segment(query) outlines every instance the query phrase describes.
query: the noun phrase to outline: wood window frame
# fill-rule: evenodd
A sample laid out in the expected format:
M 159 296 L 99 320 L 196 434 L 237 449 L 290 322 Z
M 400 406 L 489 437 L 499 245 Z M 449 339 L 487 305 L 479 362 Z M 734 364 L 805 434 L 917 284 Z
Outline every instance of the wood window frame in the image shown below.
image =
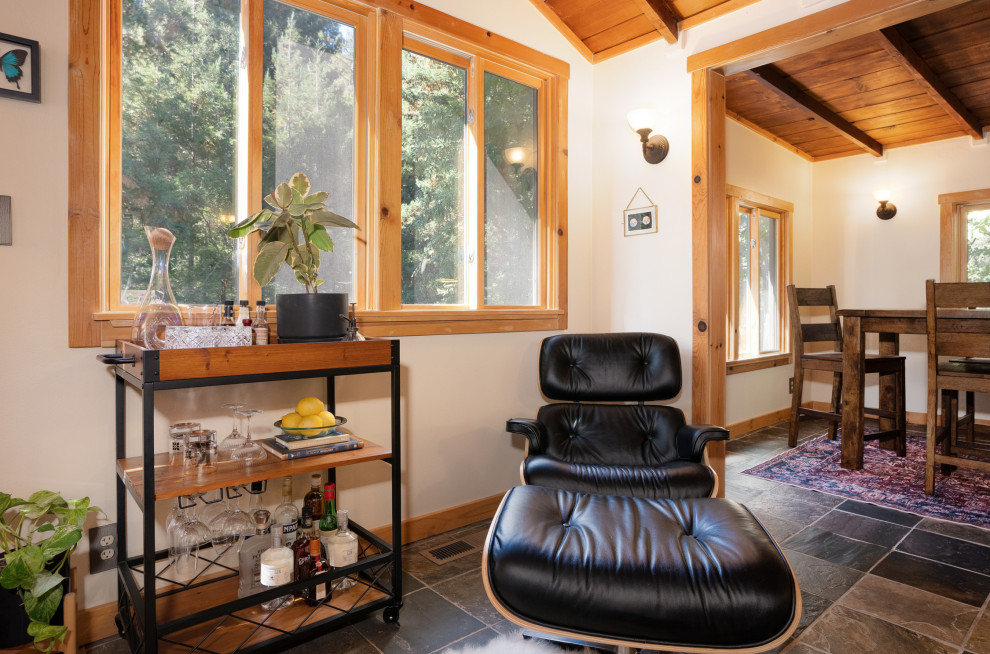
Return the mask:
M 355 221 L 362 225 L 357 248 L 359 323 L 366 336 L 384 336 L 558 330 L 567 328 L 567 109 L 569 64 L 421 4 L 384 0 L 292 0 L 300 8 L 326 14 L 329 8 L 368 16 L 367 97 L 367 143 L 362 145 L 356 134 L 359 174 L 367 177 L 366 190 L 357 194 L 356 207 L 368 207 Z M 543 79 L 540 97 L 541 165 L 541 225 L 540 307 L 437 308 L 417 306 L 405 309 L 400 303 L 401 157 L 401 51 L 406 33 L 472 53 L 481 53 L 495 64 Z M 108 152 L 120 152 L 108 125 L 119 124 L 119 71 L 108 66 L 104 43 L 120 41 L 119 16 L 112 15 L 119 3 L 102 0 L 69 0 L 69 195 L 68 310 L 70 347 L 111 346 L 116 339 L 129 337 L 133 311 L 109 310 L 111 232 L 112 188 L 119 188 L 119 171 L 107 167 Z M 260 72 L 249 80 L 253 109 L 248 119 L 251 141 L 260 143 Z M 254 212 L 261 196 L 260 151 L 249 156 L 247 192 Z M 262 28 L 260 12 L 245 11 L 247 32 L 254 38 Z M 248 300 L 260 298 L 260 288 L 248 279 Z M 260 71 L 260 49 L 253 48 L 250 69 Z M 242 9 L 259 4 L 241 0 Z
M 990 203 L 990 188 L 968 191 L 942 194 L 938 196 L 940 211 L 939 233 L 940 237 L 940 281 L 944 283 L 949 282 L 967 282 L 966 268 L 967 264 L 967 226 L 963 214 L 964 208 L 971 205 Z
M 787 307 L 786 286 L 792 282 L 793 240 L 793 203 L 736 186 L 727 184 L 726 189 L 727 312 L 727 324 L 726 331 L 728 348 L 725 374 L 735 374 L 790 364 L 790 337 Z M 738 358 L 738 324 L 739 312 L 737 290 L 739 281 L 737 275 L 738 239 L 732 237 L 735 231 L 740 210 L 744 206 L 774 215 L 778 221 L 778 332 L 781 345 L 777 351 L 744 358 Z

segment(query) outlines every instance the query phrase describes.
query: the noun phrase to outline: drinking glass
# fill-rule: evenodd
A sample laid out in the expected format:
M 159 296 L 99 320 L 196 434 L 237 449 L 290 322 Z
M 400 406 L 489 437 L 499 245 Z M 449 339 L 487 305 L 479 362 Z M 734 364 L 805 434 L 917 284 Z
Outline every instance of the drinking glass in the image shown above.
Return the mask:
M 234 402 L 220 405 L 233 411 L 233 423 L 232 432 L 218 445 L 218 457 L 220 461 L 230 461 L 232 452 L 240 447 L 245 443 L 245 439 L 238 430 L 238 411 L 246 406 L 244 403 Z
M 235 413 L 246 418 L 246 438 L 244 444 L 231 453 L 231 459 L 237 461 L 242 461 L 249 465 L 254 462 L 259 462 L 264 461 L 267 457 L 266 451 L 256 442 L 252 440 L 251 431 L 251 416 L 261 413 L 261 409 L 239 409 Z
M 181 525 L 188 520 L 188 517 L 180 506 L 179 498 L 175 498 L 173 506 L 167 515 L 166 520 L 166 530 L 169 546 L 169 559 L 170 565 L 174 568 L 177 564 L 177 560 L 179 556 L 178 537 L 177 533 Z
M 199 475 L 216 472 L 217 468 L 217 455 L 216 432 L 212 430 L 205 430 L 201 429 L 189 432 L 184 435 L 185 442 L 183 456 L 183 474 L 187 476 Z
M 250 514 L 241 509 L 240 503 L 241 497 L 240 495 L 236 497 L 234 510 L 228 520 L 228 530 L 237 535 L 237 545 L 236 547 L 238 554 L 246 538 L 255 534 L 256 528 L 255 521 Z
M 191 495 L 190 500 L 194 502 L 192 507 L 186 510 L 188 520 L 177 526 L 176 537 L 177 556 L 176 573 L 180 580 L 186 580 L 193 577 L 199 569 L 200 563 L 199 550 L 205 545 L 212 542 L 212 533 L 209 527 L 198 519 L 196 512 L 196 505 Z M 197 496 L 201 499 L 201 495 Z

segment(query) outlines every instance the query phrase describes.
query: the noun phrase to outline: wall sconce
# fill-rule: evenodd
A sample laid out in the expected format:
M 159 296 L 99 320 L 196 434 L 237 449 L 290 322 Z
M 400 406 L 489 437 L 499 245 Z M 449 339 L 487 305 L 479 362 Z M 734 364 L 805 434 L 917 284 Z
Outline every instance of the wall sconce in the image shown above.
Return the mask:
M 889 202 L 890 194 L 890 190 L 879 190 L 874 193 L 874 197 L 879 203 L 876 213 L 877 217 L 883 220 L 889 220 L 895 216 L 897 210 L 895 205 Z
M 657 120 L 657 113 L 653 110 L 646 107 L 629 111 L 627 118 L 630 128 L 639 134 L 641 140 L 644 159 L 651 164 L 656 164 L 664 160 L 669 150 L 669 143 L 666 137 L 659 134 L 650 135 Z

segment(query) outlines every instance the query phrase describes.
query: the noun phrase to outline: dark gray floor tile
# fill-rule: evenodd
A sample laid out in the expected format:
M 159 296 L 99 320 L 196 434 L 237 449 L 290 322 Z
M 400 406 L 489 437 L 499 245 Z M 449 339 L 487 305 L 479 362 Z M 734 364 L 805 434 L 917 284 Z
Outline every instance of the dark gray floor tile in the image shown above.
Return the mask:
M 798 626 L 793 634 L 793 638 L 797 638 L 800 634 L 831 606 L 832 602 L 826 599 L 802 590 L 802 616 Z
M 91 644 L 81 650 L 88 654 L 130 654 L 130 650 L 126 641 L 122 638 L 114 636 Z
M 990 654 L 990 613 L 984 612 L 983 616 L 980 618 L 965 644 L 968 650 L 975 654 Z
M 845 501 L 843 498 L 813 490 L 785 484 L 781 484 L 770 491 L 771 494 L 784 495 L 807 502 L 821 505 L 833 508 Z
M 326 634 L 313 640 L 290 649 L 285 650 L 286 654 L 322 654 L 331 651 L 337 654 L 379 654 L 379 650 L 366 639 L 353 627 L 346 627 Z
M 887 621 L 955 645 L 961 645 L 979 613 L 978 608 L 939 596 L 929 592 L 874 575 L 866 575 L 837 602 L 848 608 L 872 615 Z
M 765 491 L 752 488 L 737 484 L 727 484 L 725 490 L 725 497 L 736 501 L 745 504 L 753 501 Z
M 402 562 L 403 572 L 413 576 L 427 586 L 431 586 L 469 571 L 480 568 L 481 558 L 481 552 L 479 551 L 448 562 L 442 565 L 438 565 L 420 554 L 419 552 L 430 547 L 423 547 L 413 551 L 403 550 Z M 443 541 L 431 544 L 431 548 L 440 545 Z
M 917 526 L 918 529 L 941 534 L 951 537 L 976 543 L 981 545 L 990 546 L 990 530 L 973 526 L 928 518 L 924 518 Z
M 812 526 L 801 531 L 786 540 L 783 544 L 786 548 L 794 550 L 850 568 L 866 572 L 886 554 L 888 548 L 852 539 Z
M 804 525 L 810 524 L 831 510 L 826 506 L 809 502 L 782 494 L 763 493 L 746 505 L 758 516 L 763 512 Z
M 912 527 L 921 521 L 921 517 L 916 515 L 868 503 L 851 500 L 847 500 L 835 507 L 839 510 L 898 524 L 903 526 Z
M 896 549 L 918 556 L 931 559 L 985 575 L 990 575 L 990 547 L 977 544 L 926 531 L 914 530 L 898 545 Z
M 842 654 L 862 653 L 893 654 L 955 654 L 957 650 L 921 634 L 839 605 L 834 605 L 799 637 L 798 641 L 827 653 Z
M 806 527 L 803 525 L 766 513 L 756 517 L 763 526 L 779 544 Z
M 492 605 L 485 592 L 480 569 L 464 574 L 433 586 L 433 590 L 449 601 L 453 603 L 487 625 L 491 625 L 503 619 L 503 617 Z
M 432 652 L 484 628 L 484 624 L 427 588 L 411 593 L 406 597 L 397 623 L 384 624 L 379 613 L 356 624 L 356 630 L 385 654 Z
M 831 511 L 813 524 L 813 526 L 822 529 L 854 539 L 890 548 L 897 544 L 908 532 L 909 528 L 897 524 L 842 511 Z
M 967 574 L 957 568 L 897 551 L 891 551 L 870 573 L 974 606 L 981 606 L 990 592 L 990 577 L 974 573 Z
M 862 576 L 861 572 L 792 550 L 784 549 L 784 553 L 798 579 L 799 585 L 802 590 L 831 601 L 837 600 Z
M 459 651 L 467 647 L 481 647 L 486 645 L 491 641 L 498 637 L 499 633 L 490 628 L 486 628 L 453 643 L 439 651 L 439 654 L 448 654 L 452 652 Z

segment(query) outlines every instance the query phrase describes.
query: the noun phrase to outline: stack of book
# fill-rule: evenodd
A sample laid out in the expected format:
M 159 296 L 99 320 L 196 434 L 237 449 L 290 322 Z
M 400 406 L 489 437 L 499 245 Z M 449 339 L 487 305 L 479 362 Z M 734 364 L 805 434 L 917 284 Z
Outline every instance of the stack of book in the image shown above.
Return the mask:
M 285 460 L 320 455 L 361 448 L 365 442 L 349 434 L 335 429 L 326 434 L 312 437 L 295 434 L 282 433 L 272 438 L 262 439 L 258 441 L 264 449 L 276 457 Z

